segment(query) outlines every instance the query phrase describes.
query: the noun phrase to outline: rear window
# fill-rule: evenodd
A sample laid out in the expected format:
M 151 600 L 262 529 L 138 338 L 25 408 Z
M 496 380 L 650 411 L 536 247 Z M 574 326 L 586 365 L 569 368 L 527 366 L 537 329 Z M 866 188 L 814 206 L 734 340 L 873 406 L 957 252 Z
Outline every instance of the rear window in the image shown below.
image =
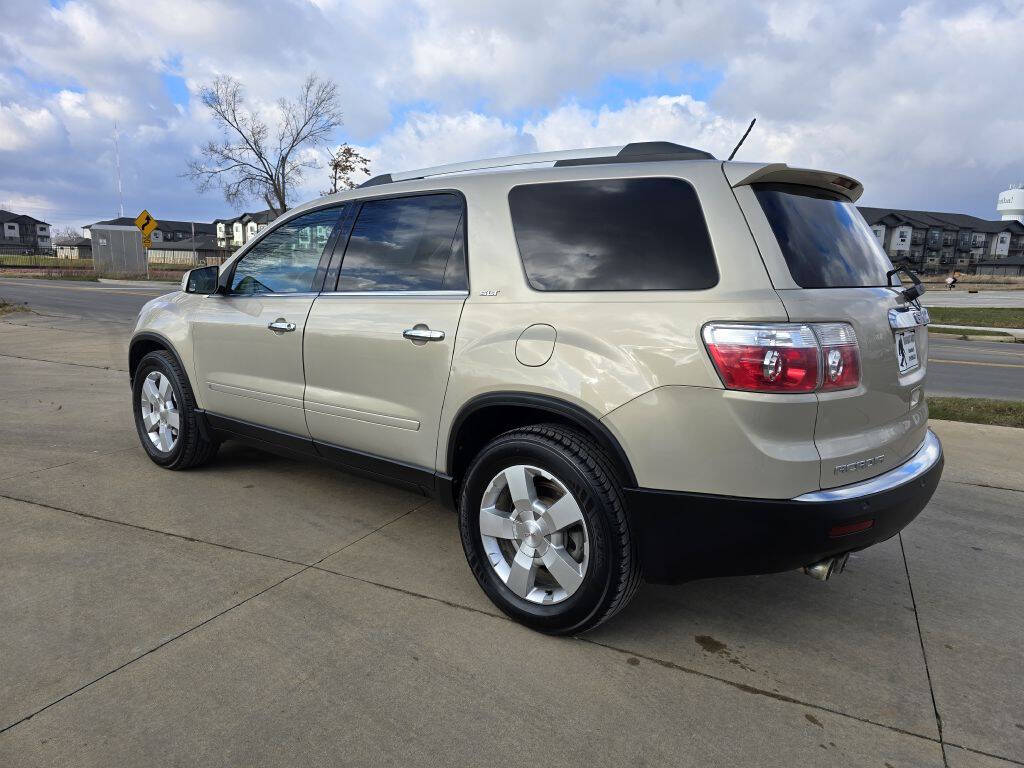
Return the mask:
M 518 186 L 510 190 L 509 201 L 515 235 L 529 284 L 538 291 L 559 291 L 695 290 L 710 288 L 718 282 L 718 272 L 702 211 L 693 186 L 679 179 L 645 178 L 564 182 Z
M 854 204 L 824 190 L 789 184 L 754 184 L 753 188 L 771 226 L 794 281 L 803 288 L 826 288 L 887 286 L 886 274 L 893 266 L 878 244 L 871 230 Z

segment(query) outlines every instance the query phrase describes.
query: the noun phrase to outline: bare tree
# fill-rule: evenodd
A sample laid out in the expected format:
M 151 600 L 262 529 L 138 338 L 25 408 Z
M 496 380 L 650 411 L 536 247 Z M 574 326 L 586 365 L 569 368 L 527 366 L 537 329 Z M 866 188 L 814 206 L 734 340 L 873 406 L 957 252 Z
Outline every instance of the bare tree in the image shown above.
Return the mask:
M 295 99 L 280 98 L 277 104 L 277 124 L 272 128 L 262 116 L 245 106 L 243 85 L 236 79 L 226 75 L 217 77 L 211 85 L 201 90 L 200 99 L 211 111 L 223 135 L 221 141 L 210 141 L 201 148 L 201 159 L 190 161 L 185 175 L 194 181 L 199 192 L 220 186 L 228 203 L 237 206 L 249 199 L 262 199 L 276 215 L 287 210 L 289 194 L 302 179 L 306 171 L 322 166 L 307 150 L 326 143 L 332 132 L 342 124 L 336 84 L 311 74 L 306 77 Z
M 323 196 L 336 193 L 343 189 L 354 189 L 357 185 L 351 178 L 352 174 L 358 171 L 364 174 L 369 174 L 369 160 L 357 152 L 354 148 L 347 144 L 342 144 L 336 152 L 332 153 L 328 165 L 331 184 L 329 189 L 322 191 Z
M 60 245 L 72 243 L 82 237 L 81 229 L 70 226 L 58 227 L 52 230 L 52 240 L 54 244 Z

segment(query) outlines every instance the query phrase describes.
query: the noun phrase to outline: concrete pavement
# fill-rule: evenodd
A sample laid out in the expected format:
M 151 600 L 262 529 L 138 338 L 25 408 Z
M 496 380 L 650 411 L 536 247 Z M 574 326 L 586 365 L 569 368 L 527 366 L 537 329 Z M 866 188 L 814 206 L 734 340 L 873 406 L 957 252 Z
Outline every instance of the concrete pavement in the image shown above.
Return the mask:
M 934 501 L 902 536 L 856 555 L 843 575 L 822 585 L 796 573 L 644 588 L 634 604 L 608 624 L 579 639 L 544 638 L 502 618 L 479 590 L 464 561 L 453 517 L 421 497 L 319 466 L 294 462 L 228 444 L 213 465 L 195 472 L 169 473 L 147 461 L 132 426 L 120 337 L 100 326 L 87 335 L 0 322 L 0 355 L 17 348 L 20 357 L 0 357 L 0 553 L 0 765 L 289 765 L 304 764 L 473 765 L 513 758 L 556 765 L 749 765 L 1006 766 L 1024 763 L 1024 521 L 1023 430 L 937 422 L 947 453 L 947 471 Z
M 990 335 L 994 332 L 1004 334 L 1012 338 L 1006 341 L 1024 341 L 1024 329 L 996 327 L 937 324 L 933 323 L 928 327 L 933 330 L 950 331 L 955 331 L 969 335 L 985 335 L 986 333 Z

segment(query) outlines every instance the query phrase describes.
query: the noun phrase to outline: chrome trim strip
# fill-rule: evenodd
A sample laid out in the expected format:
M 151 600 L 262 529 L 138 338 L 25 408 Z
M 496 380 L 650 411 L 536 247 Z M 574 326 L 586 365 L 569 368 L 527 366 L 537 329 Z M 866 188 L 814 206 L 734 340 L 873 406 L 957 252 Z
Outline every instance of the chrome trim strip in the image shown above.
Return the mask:
M 302 408 L 302 400 L 288 396 L 274 394 L 246 388 L 223 384 L 207 380 L 207 387 L 212 391 L 230 395 L 293 408 Z
M 236 299 L 242 299 L 259 300 L 267 298 L 316 298 L 319 294 L 315 292 L 269 292 L 267 293 L 254 293 L 250 294 L 232 293 L 225 294 L 219 293 L 207 294 L 205 298 Z
M 263 299 L 264 298 L 309 298 L 318 296 L 317 292 L 272 292 L 270 293 L 236 294 L 227 294 L 227 298 Z
M 888 312 L 888 318 L 890 326 L 893 330 L 899 330 L 910 329 L 925 326 L 930 323 L 930 318 L 927 308 L 921 308 L 919 309 L 909 308 L 905 310 L 890 309 Z
M 306 399 L 305 408 L 307 412 L 352 420 L 376 425 L 415 431 L 419 431 L 420 423 L 414 420 L 339 406 L 313 401 Z
M 390 298 L 397 297 L 430 298 L 467 298 L 470 292 L 461 290 L 411 291 L 344 291 L 324 292 L 319 295 L 323 297 L 373 297 Z
M 942 455 L 942 450 L 940 442 L 936 435 L 929 429 L 922 444 L 911 458 L 903 464 L 888 472 L 858 483 L 804 494 L 792 500 L 798 502 L 824 502 L 848 500 L 894 489 L 914 480 L 932 468 Z
M 390 174 L 393 182 L 412 180 L 435 176 L 529 164 L 552 163 L 560 160 L 594 158 L 616 155 L 625 145 L 543 152 L 461 162 L 400 172 L 394 172 Z

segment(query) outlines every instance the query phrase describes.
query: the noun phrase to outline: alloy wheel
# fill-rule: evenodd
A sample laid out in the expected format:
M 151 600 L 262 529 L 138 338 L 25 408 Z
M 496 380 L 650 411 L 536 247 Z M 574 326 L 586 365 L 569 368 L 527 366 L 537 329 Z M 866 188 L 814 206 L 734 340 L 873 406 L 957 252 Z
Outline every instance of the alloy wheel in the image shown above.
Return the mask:
M 569 598 L 582 584 L 588 568 L 590 543 L 586 523 L 578 502 L 563 482 L 544 470 L 530 465 L 514 465 L 503 470 L 492 478 L 483 494 L 479 516 L 480 534 L 490 564 L 499 579 L 518 597 L 537 604 L 557 604 Z
M 172 385 L 168 377 L 160 371 L 151 371 L 146 377 L 141 388 L 139 405 L 143 426 L 151 442 L 158 450 L 166 453 L 172 451 L 177 442 L 180 428 L 180 416 Z

